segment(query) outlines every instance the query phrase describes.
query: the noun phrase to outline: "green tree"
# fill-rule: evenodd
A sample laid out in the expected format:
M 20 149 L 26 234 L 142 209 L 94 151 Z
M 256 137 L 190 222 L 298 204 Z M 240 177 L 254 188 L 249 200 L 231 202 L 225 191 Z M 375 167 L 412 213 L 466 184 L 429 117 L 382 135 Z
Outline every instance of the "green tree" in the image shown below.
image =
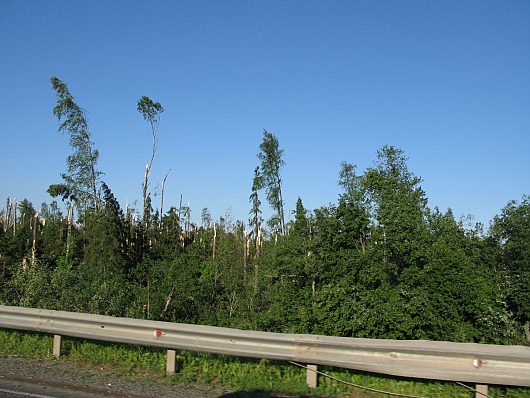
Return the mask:
M 143 220 L 144 230 L 148 228 L 148 223 L 150 216 L 150 212 L 148 188 L 149 177 L 151 173 L 152 166 L 158 145 L 158 133 L 160 118 L 160 114 L 165 110 L 159 102 L 155 102 L 146 96 L 142 96 L 137 103 L 137 110 L 150 125 L 152 137 L 152 147 L 151 156 L 149 162 L 146 166 L 142 187 L 143 203 Z
M 82 288 L 79 293 L 78 300 L 85 304 L 85 310 L 91 313 L 97 313 L 118 316 L 125 315 L 127 308 L 127 302 L 130 298 L 130 292 L 127 281 L 129 265 L 127 259 L 124 225 L 122 212 L 117 201 L 109 188 L 102 183 L 103 201 L 101 210 L 87 215 L 83 228 L 83 238 L 84 248 L 83 257 L 78 268 L 79 278 Z
M 369 235 L 370 217 L 370 206 L 367 189 L 363 181 L 362 177 L 356 174 L 356 166 L 347 162 L 342 162 L 339 177 L 339 185 L 344 189 L 344 193 L 339 196 L 339 203 L 337 209 L 337 214 L 338 220 L 341 226 L 339 239 L 342 240 L 341 245 L 346 248 L 354 248 L 364 253 Z
M 377 161 L 375 167 L 368 169 L 363 178 L 372 203 L 376 225 L 372 232 L 372 236 L 378 243 L 385 267 L 395 279 L 409 265 L 421 266 L 425 259 L 426 230 L 424 221 L 427 199 L 420 185 L 421 179 L 409 171 L 406 163 L 407 159 L 402 150 L 391 146 L 384 146 L 377 152 Z
M 67 225 L 63 220 L 63 216 L 58 206 L 57 202 L 53 201 L 49 204 L 43 203 L 41 207 L 41 215 L 44 223 L 41 234 L 42 234 L 43 256 L 52 265 L 56 263 L 59 258 L 63 255 L 66 247 L 66 239 Z
M 503 267 L 500 274 L 506 277 L 503 287 L 507 293 L 509 308 L 524 327 L 527 341 L 530 341 L 530 196 L 524 196 L 520 203 L 512 201 L 505 206 L 499 216 L 495 217 L 492 227 L 492 235 L 497 241 L 501 248 L 501 263 Z
M 260 146 L 260 151 L 257 155 L 261 162 L 261 169 L 263 181 L 263 186 L 265 187 L 267 199 L 275 213 L 273 217 L 269 220 L 269 224 L 273 231 L 282 235 L 286 234 L 285 227 L 284 204 L 282 194 L 282 180 L 280 172 L 282 167 L 285 163 L 283 159 L 284 150 L 280 148 L 278 139 L 270 132 L 263 130 L 263 140 Z
M 252 191 L 248 201 L 252 204 L 251 205 L 249 224 L 252 229 L 254 237 L 255 245 L 255 254 L 258 255 L 259 253 L 259 242 L 261 226 L 263 219 L 261 216 L 261 202 L 259 196 L 259 192 L 263 186 L 263 178 L 260 172 L 259 167 L 255 167 L 254 174 L 252 186 Z
M 57 97 L 57 103 L 53 110 L 54 115 L 62 122 L 58 131 L 69 133 L 69 144 L 74 152 L 67 159 L 67 173 L 61 174 L 65 184 L 53 184 L 48 191 L 54 196 L 72 197 L 78 207 L 84 205 L 88 208 L 97 209 L 98 203 L 97 199 L 98 181 L 102 173 L 96 168 L 99 153 L 92 142 L 85 111 L 76 103 L 74 98 L 70 93 L 66 84 L 53 75 L 50 81 Z

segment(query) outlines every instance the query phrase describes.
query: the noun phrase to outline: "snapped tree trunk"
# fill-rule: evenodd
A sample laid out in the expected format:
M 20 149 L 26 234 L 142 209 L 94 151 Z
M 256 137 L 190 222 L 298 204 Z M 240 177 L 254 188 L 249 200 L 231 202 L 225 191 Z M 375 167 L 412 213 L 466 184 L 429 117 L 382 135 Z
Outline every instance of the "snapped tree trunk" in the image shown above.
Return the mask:
M 160 210 L 160 214 L 159 229 L 162 227 L 163 213 L 164 191 L 165 193 L 165 183 L 168 175 L 171 170 L 170 168 L 165 175 L 165 176 L 162 183 L 161 198 Z
M 16 234 L 17 215 L 17 202 L 16 198 L 14 198 L 13 211 L 13 236 L 17 235 Z
M 216 224 L 214 221 L 213 228 L 214 233 L 213 237 L 212 250 L 212 258 L 215 258 L 216 252 L 216 243 L 217 235 Z
M 33 218 L 34 219 L 33 224 L 33 231 L 32 250 L 31 264 L 32 266 L 35 264 L 36 258 L 36 236 L 38 221 L 38 217 L 40 216 L 36 212 Z M 31 218 L 30 220 L 30 225 L 31 223 Z

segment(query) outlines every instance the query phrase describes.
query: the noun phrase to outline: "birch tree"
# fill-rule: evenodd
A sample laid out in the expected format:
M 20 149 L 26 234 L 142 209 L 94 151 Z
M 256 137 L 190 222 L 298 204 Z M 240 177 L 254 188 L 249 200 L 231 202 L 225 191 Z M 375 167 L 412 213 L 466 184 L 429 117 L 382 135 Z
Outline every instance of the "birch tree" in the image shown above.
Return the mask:
M 268 201 L 275 213 L 273 217 L 269 220 L 269 226 L 277 233 L 284 236 L 285 230 L 284 201 L 282 195 L 282 181 L 280 173 L 282 167 L 285 163 L 283 159 L 283 149 L 280 148 L 278 140 L 272 133 L 265 130 L 263 132 L 263 140 L 260 146 L 260 151 L 257 155 L 261 162 L 261 168 L 263 181 L 263 185 L 266 191 L 266 196 Z
M 86 113 L 77 103 L 69 91 L 67 85 L 57 77 L 51 76 L 51 84 L 56 93 L 57 101 L 52 113 L 62 122 L 59 128 L 59 132 L 65 132 L 69 134 L 69 144 L 74 153 L 67 157 L 67 172 L 61 175 L 65 184 L 55 184 L 51 186 L 49 192 L 64 196 L 71 196 L 79 209 L 82 204 L 85 208 L 98 208 L 97 194 L 99 177 L 103 174 L 95 167 L 100 154 L 94 146 L 89 129 Z M 59 186 L 61 192 L 56 192 Z
M 152 147 L 151 156 L 149 162 L 146 166 L 144 176 L 144 180 L 142 185 L 143 207 L 143 221 L 142 223 L 145 229 L 147 229 L 150 212 L 148 187 L 149 179 L 151 172 L 152 166 L 158 145 L 158 131 L 160 119 L 160 114 L 165 110 L 159 102 L 155 102 L 146 96 L 142 96 L 137 103 L 137 110 L 150 125 L 152 137 Z

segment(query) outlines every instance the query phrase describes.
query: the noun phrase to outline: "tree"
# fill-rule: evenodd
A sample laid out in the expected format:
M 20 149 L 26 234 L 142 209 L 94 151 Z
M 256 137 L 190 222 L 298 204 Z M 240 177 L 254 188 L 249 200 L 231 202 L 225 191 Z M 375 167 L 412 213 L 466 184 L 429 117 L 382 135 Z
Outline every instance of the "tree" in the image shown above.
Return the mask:
M 299 196 L 296 203 L 295 214 L 295 218 L 293 226 L 293 235 L 298 236 L 308 239 L 310 231 L 309 230 L 309 223 L 307 215 L 307 211 L 304 207 L 302 201 Z
M 349 247 L 353 246 L 364 253 L 369 233 L 370 218 L 369 211 L 369 203 L 367 190 L 363 183 L 363 179 L 356 174 L 356 166 L 347 162 L 342 162 L 339 177 L 339 184 L 344 190 L 344 194 L 339 196 L 339 204 L 337 210 L 337 215 L 341 228 L 341 233 L 338 239 L 346 239 L 343 241 L 344 247 Z
M 212 218 L 210 212 L 208 208 L 203 208 L 201 214 L 201 220 L 202 226 L 204 229 L 208 229 L 210 226 L 212 222 Z
M 500 246 L 502 255 L 501 262 L 504 269 L 501 274 L 505 275 L 505 289 L 507 293 L 508 305 L 518 321 L 524 326 L 527 340 L 530 340 L 530 196 L 524 196 L 519 204 L 515 201 L 510 201 L 503 209 L 500 216 L 495 217 L 492 227 L 492 234 Z
M 65 200 L 69 200 L 74 198 L 73 194 L 70 188 L 65 184 L 51 184 L 47 190 L 48 193 L 54 198 L 58 197 L 60 196 L 63 201 Z
M 56 91 L 57 103 L 53 110 L 54 114 L 59 120 L 63 119 L 58 131 L 66 132 L 70 135 L 69 144 L 75 153 L 67 157 L 67 173 L 61 175 L 66 185 L 56 184 L 50 186 L 49 191 L 52 196 L 72 197 L 79 208 L 82 203 L 88 208 L 98 208 L 97 196 L 97 185 L 101 172 L 97 170 L 96 165 L 99 153 L 92 142 L 85 111 L 76 103 L 74 98 L 70 93 L 66 84 L 53 75 L 51 79 L 52 88 Z
M 99 212 L 87 215 L 84 228 L 84 249 L 83 258 L 78 269 L 82 289 L 80 300 L 86 305 L 85 310 L 92 313 L 120 316 L 124 315 L 127 307 L 126 303 L 130 300 L 131 292 L 127 285 L 127 272 L 129 267 L 126 250 L 126 233 L 124 227 L 123 213 L 113 194 L 106 184 L 102 182 L 103 204 Z
M 371 200 L 371 205 L 374 211 L 373 216 L 377 225 L 372 234 L 372 238 L 379 242 L 382 251 L 384 264 L 394 269 L 390 271 L 397 277 L 406 266 L 413 264 L 420 266 L 425 259 L 425 252 L 424 248 L 426 230 L 424 222 L 424 218 L 427 201 L 425 194 L 420 185 L 421 179 L 409 171 L 406 163 L 407 159 L 402 150 L 391 146 L 383 146 L 377 153 L 377 161 L 375 167 L 369 168 L 363 177 L 363 181 Z
M 254 176 L 252 186 L 252 191 L 250 196 L 249 201 L 252 207 L 249 214 L 250 214 L 249 224 L 251 228 L 252 226 L 255 241 L 256 251 L 257 256 L 259 252 L 259 239 L 261 226 L 263 219 L 261 216 L 261 202 L 259 198 L 259 190 L 261 190 L 263 186 L 263 178 L 260 172 L 259 167 L 256 167 L 254 171 Z
M 142 96 L 137 103 L 137 110 L 150 125 L 152 136 L 152 146 L 151 157 L 148 164 L 146 166 L 142 187 L 143 201 L 143 225 L 145 229 L 147 229 L 150 212 L 148 196 L 148 181 L 158 144 L 158 131 L 160 119 L 160 115 L 164 110 L 164 109 L 159 102 L 155 102 L 146 96 Z
M 257 155 L 261 162 L 261 168 L 263 181 L 263 185 L 266 190 L 267 199 L 276 214 L 269 220 L 269 224 L 273 231 L 282 235 L 286 234 L 285 227 L 284 204 L 282 196 L 282 181 L 280 173 L 281 168 L 285 163 L 282 158 L 284 150 L 280 148 L 278 140 L 272 133 L 265 130 L 263 132 L 263 140 L 260 146 L 260 151 Z

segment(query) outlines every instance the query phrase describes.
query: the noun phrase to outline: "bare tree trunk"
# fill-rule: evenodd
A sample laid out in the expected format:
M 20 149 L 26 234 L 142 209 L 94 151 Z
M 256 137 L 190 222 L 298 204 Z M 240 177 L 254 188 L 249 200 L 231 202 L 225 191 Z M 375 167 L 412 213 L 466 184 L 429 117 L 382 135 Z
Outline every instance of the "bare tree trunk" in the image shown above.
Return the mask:
M 246 281 L 247 275 L 247 266 L 248 246 L 248 235 L 244 230 L 243 233 L 243 271 L 244 281 Z
M 162 183 L 161 198 L 160 210 L 160 214 L 159 229 L 162 227 L 163 213 L 164 192 L 165 190 L 165 183 L 168 175 L 171 170 L 170 168 L 165 175 Z
M 262 232 L 261 227 L 259 227 L 257 233 L 258 231 L 256 238 L 256 250 L 255 257 L 256 259 L 259 255 L 261 250 L 262 238 Z
M 280 210 L 280 223 L 281 229 L 280 233 L 283 235 L 286 235 L 285 220 L 285 219 L 282 194 L 281 189 L 281 180 L 278 184 L 279 195 L 279 199 L 280 203 L 279 202 Z
M 236 293 L 237 292 L 233 291 L 230 297 L 229 302 L 229 317 L 231 317 L 236 314 L 235 313 L 237 309 L 237 298 Z
M 144 176 L 144 181 L 142 186 L 143 204 L 142 227 L 143 225 L 144 230 L 147 230 L 147 217 L 148 213 L 147 204 L 147 194 L 148 182 L 149 170 L 149 166 L 150 165 L 146 164 Z
M 259 265 L 257 260 L 255 260 L 254 263 L 254 276 L 253 285 L 254 295 L 258 294 L 257 293 L 258 278 L 259 270 Z
M 216 225 L 214 221 L 213 228 L 214 233 L 213 240 L 213 247 L 212 249 L 213 253 L 212 257 L 215 258 L 216 252 L 216 240 L 217 236 Z
M 178 218 L 177 223 L 178 221 L 178 227 L 181 241 L 182 239 L 183 241 L 182 232 L 181 222 L 182 212 L 182 195 L 181 193 L 180 197 L 178 214 Z
M 33 232 L 32 251 L 31 263 L 32 267 L 35 263 L 36 259 L 36 234 L 38 222 L 38 218 L 39 216 L 37 212 L 36 212 L 33 218 L 34 218 L 33 225 Z M 31 218 L 30 220 L 30 225 L 31 223 Z
M 94 206 L 96 211 L 98 210 L 97 193 L 97 188 L 96 183 L 97 185 L 96 163 L 93 156 L 92 149 L 90 149 L 90 153 L 89 153 L 91 161 L 91 172 L 92 193 L 94 202 Z M 86 126 L 86 130 L 88 137 L 87 141 L 90 142 L 89 134 L 88 130 L 88 126 Z
M 171 302 L 174 293 L 175 287 L 173 284 L 171 292 L 166 296 L 166 300 L 164 308 L 160 315 L 161 318 L 167 311 Z
M 7 208 L 6 213 L 6 221 L 4 225 L 4 232 L 8 232 L 7 231 L 10 225 L 11 217 L 11 206 L 12 206 L 10 197 L 8 195 L 6 207 Z
M 147 285 L 147 318 L 150 319 L 150 283 L 148 280 Z
M 13 211 L 13 236 L 17 235 L 16 234 L 17 213 L 17 202 L 16 198 L 14 198 Z
M 73 217 L 73 205 L 70 203 L 68 203 L 67 212 L 67 228 L 66 249 L 66 259 L 68 259 L 70 251 L 71 241 L 71 232 Z
M 188 205 L 187 212 L 188 218 L 186 228 L 186 236 L 189 238 L 191 235 L 191 214 L 190 203 L 188 199 Z

